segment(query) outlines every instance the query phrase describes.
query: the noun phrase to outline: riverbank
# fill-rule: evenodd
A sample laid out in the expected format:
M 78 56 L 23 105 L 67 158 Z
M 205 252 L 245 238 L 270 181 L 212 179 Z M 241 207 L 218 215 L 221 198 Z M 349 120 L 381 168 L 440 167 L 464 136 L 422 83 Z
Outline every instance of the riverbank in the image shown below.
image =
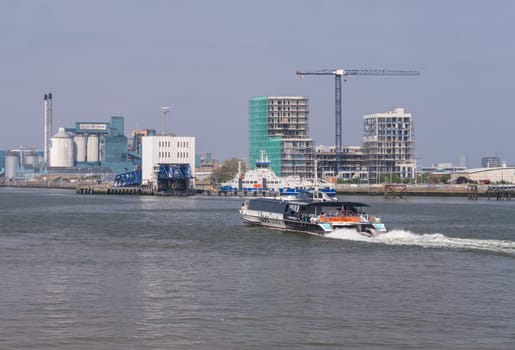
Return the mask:
M 488 186 L 479 186 L 473 187 L 466 185 L 438 185 L 428 184 L 406 185 L 390 185 L 386 184 L 382 185 L 356 185 L 338 184 L 335 188 L 338 193 L 350 195 L 379 195 L 387 197 L 420 196 L 442 196 L 467 197 L 473 192 L 477 193 L 478 196 L 486 196 L 487 192 Z
M 499 199 L 511 199 L 510 193 L 499 196 L 497 192 L 491 190 L 492 186 L 484 185 L 436 185 L 428 184 L 406 185 L 359 185 L 337 184 L 335 187 L 337 195 L 359 195 L 382 196 L 388 199 L 416 196 L 462 197 L 475 200 L 480 197 Z M 97 194 L 120 195 L 154 195 L 159 194 L 147 189 L 139 188 L 114 188 L 109 184 L 101 184 L 94 182 L 76 182 L 54 181 L 39 182 L 29 181 L 11 181 L 0 183 L 0 187 L 44 188 L 65 189 L 75 190 L 79 194 Z M 200 191 L 195 195 L 204 196 L 237 197 L 245 197 L 268 196 L 271 194 L 266 192 L 246 193 L 242 191 L 233 192 L 209 191 Z M 181 195 L 179 192 L 171 195 Z
M 0 183 L 0 187 L 11 187 L 34 188 L 44 188 L 65 189 L 75 189 L 79 184 L 75 182 L 55 181 L 5 181 Z
M 488 192 L 488 186 L 466 185 L 395 185 L 388 184 L 382 185 L 359 185 L 337 184 L 335 188 L 337 195 L 358 195 L 383 196 L 388 199 L 397 198 L 404 198 L 410 196 L 429 196 L 452 197 L 465 197 L 473 199 L 480 197 L 486 197 L 493 194 Z M 266 196 L 274 195 L 266 192 L 247 192 L 243 191 L 227 192 L 218 191 L 216 192 L 204 193 L 208 195 L 249 197 Z

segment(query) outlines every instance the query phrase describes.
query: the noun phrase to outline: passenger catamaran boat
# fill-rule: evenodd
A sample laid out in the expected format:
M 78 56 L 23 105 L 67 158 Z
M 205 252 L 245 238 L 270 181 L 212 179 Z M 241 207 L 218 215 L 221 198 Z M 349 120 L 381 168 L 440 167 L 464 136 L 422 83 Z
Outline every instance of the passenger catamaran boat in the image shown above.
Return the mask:
M 324 236 L 339 229 L 347 228 L 355 229 L 361 234 L 369 238 L 388 231 L 379 217 L 375 217 L 366 213 L 364 209 L 370 205 L 357 202 L 349 202 L 334 200 L 321 192 L 313 191 L 312 196 L 294 199 L 285 199 L 259 198 L 246 200 L 240 209 L 242 220 L 247 224 L 264 226 L 277 229 L 306 232 L 313 235 Z

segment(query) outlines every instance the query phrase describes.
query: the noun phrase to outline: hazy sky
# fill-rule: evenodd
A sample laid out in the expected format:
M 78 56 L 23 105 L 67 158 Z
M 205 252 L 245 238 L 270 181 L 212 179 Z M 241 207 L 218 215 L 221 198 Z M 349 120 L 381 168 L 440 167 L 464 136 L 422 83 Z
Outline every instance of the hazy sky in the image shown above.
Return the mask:
M 424 166 L 437 162 L 458 162 L 460 156 L 468 156 L 470 166 L 478 166 L 482 156 L 496 155 L 515 164 L 515 1 L 302 1 L 298 0 L 284 1 L 156 1 L 0 0 L 0 84 L 1 118 L 0 149 L 43 145 L 43 94 L 53 92 L 54 132 L 61 126 L 73 127 L 75 121 L 108 121 L 111 115 L 124 115 L 126 134 L 137 128 L 162 129 L 161 106 L 171 106 L 166 129 L 182 136 L 196 136 L 198 152 L 212 152 L 219 160 L 234 157 L 246 158 L 248 149 L 248 99 L 253 96 L 274 95 L 302 95 L 310 98 L 309 133 L 317 144 L 334 145 L 334 76 L 307 76 L 302 80 L 295 74 L 298 69 L 313 70 L 338 68 L 355 69 L 396 69 L 419 70 L 422 75 L 417 77 L 350 76 L 343 86 L 343 145 L 359 145 L 362 137 L 362 115 L 403 107 L 415 117 L 416 154 Z

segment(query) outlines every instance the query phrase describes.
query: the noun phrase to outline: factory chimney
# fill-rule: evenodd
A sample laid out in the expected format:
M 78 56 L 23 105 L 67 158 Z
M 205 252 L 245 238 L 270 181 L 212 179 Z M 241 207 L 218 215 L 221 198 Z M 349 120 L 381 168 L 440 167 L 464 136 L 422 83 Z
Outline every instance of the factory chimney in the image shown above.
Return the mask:
M 47 166 L 49 163 L 49 159 L 50 145 L 52 134 L 52 95 L 53 94 L 49 93 L 44 95 L 44 161 Z

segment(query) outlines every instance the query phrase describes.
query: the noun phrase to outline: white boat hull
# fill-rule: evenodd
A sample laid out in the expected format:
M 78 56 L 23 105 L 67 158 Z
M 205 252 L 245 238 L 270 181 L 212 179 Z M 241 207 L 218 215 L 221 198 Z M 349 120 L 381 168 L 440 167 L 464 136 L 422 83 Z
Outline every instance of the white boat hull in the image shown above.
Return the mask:
M 258 225 L 263 226 L 280 229 L 287 229 L 283 219 L 277 214 L 246 210 L 247 211 L 240 210 L 241 217 L 244 222 L 251 225 Z

